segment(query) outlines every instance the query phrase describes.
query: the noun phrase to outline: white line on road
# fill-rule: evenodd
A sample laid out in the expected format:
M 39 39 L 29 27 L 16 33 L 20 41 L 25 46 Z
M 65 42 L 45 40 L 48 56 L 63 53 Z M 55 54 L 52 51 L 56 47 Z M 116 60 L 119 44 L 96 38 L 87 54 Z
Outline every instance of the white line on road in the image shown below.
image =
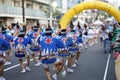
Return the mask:
M 110 58 L 111 54 L 109 54 L 108 57 L 106 67 L 103 80 L 106 80 L 106 78 L 108 70 Z
M 5 72 L 12 69 L 17 67 L 21 65 L 19 64 L 12 66 L 8 68 L 4 69 Z M 30 59 L 30 61 L 33 61 L 33 59 Z M 23 62 L 25 65 L 26 62 L 27 61 Z

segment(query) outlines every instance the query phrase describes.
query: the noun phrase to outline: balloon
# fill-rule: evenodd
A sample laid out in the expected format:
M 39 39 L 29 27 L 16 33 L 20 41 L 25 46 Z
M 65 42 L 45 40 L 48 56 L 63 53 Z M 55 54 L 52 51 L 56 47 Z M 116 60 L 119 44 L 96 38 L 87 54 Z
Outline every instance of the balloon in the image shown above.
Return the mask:
M 120 23 L 120 16 L 119 18 L 120 11 L 115 7 L 108 3 L 100 1 L 84 1 L 86 2 L 81 2 L 81 3 L 74 6 L 66 12 L 63 16 L 60 21 L 60 26 L 61 24 L 62 29 L 65 29 L 71 20 L 73 16 L 83 11 L 84 10 L 91 9 L 95 9 L 102 10 L 115 17 L 118 22 Z

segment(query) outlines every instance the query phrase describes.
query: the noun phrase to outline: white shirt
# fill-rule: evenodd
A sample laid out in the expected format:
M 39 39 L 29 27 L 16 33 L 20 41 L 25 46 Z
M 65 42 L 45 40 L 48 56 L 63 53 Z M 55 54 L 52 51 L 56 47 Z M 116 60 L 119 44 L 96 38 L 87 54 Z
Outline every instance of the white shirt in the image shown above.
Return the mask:
M 109 38 L 107 33 L 104 31 L 102 31 L 102 36 L 103 40 L 104 40 Z

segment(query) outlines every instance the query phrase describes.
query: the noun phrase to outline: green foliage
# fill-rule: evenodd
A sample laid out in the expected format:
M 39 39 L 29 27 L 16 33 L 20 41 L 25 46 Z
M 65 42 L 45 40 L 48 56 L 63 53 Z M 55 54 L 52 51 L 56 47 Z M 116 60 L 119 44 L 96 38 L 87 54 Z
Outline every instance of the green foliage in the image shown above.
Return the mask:
M 107 12 L 102 11 L 98 11 L 98 13 L 97 17 L 101 15 L 103 15 L 105 18 L 106 19 L 109 17 L 113 17 L 111 15 L 106 13 Z
M 53 18 L 55 18 L 60 15 L 60 11 L 58 10 L 53 10 L 53 16 L 52 14 Z
M 43 10 L 46 14 L 47 18 L 50 16 L 50 5 L 47 5 Z
M 46 13 L 47 18 L 51 17 L 50 16 L 50 12 L 52 11 L 52 17 L 55 18 L 60 15 L 60 11 L 57 9 L 52 9 L 50 5 L 47 5 L 46 8 L 45 7 L 43 11 Z

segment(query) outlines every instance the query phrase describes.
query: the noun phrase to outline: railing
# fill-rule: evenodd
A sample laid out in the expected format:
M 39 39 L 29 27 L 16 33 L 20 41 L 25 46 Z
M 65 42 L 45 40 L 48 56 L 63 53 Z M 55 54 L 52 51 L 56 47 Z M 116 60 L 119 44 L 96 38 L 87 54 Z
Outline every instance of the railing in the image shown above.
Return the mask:
M 21 7 L 17 7 L 5 5 L 0 4 L 0 14 L 7 14 L 18 15 L 22 15 L 22 8 Z M 44 12 L 39 10 L 40 11 L 36 10 L 30 9 L 25 8 L 25 16 L 38 17 L 45 17 L 45 13 Z
M 35 10 L 29 9 L 25 9 L 25 15 L 27 16 L 40 17 L 46 17 L 44 12 L 42 11 Z
M 0 5 L 0 14 L 14 14 L 21 15 L 22 13 L 22 8 L 15 7 L 11 6 L 4 5 Z
M 50 0 L 34 0 L 36 1 L 48 4 L 50 4 Z

